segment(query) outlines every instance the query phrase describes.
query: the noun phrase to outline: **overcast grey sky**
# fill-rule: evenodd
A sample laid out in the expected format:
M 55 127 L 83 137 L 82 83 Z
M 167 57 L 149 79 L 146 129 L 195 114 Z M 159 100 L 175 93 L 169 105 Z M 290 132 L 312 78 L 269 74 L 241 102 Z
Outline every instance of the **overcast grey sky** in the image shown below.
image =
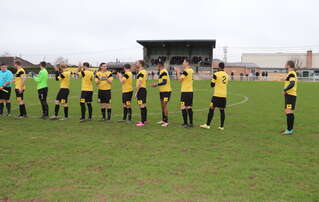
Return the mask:
M 315 0 L 195 0 L 161 0 L 155 1 L 147 0 L 36 0 L 0 0 L 0 54 L 7 51 L 15 55 L 21 55 L 32 62 L 37 63 L 44 58 L 51 62 L 60 56 L 67 57 L 72 64 L 83 60 L 95 63 L 102 61 L 113 61 L 117 58 L 123 61 L 133 61 L 142 57 L 142 47 L 135 42 L 139 39 L 217 39 L 217 47 L 215 57 L 222 58 L 222 46 L 229 46 L 229 61 L 240 61 L 241 52 L 264 51 L 304 51 L 309 48 L 319 49 L 319 28 L 317 22 L 319 18 L 319 2 Z

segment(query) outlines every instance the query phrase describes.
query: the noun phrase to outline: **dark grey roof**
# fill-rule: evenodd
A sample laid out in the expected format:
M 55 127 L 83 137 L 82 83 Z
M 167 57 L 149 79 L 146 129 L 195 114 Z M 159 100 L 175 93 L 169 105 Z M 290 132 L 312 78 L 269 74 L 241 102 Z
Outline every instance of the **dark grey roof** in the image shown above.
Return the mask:
M 0 63 L 4 63 L 10 66 L 14 66 L 14 62 L 16 61 L 20 61 L 21 62 L 23 66 L 27 67 L 34 66 L 34 64 L 19 57 L 15 57 L 9 56 L 10 57 L 5 56 L 4 57 L 0 57 Z
M 179 40 L 137 40 L 137 43 L 141 44 L 143 46 L 163 46 L 161 47 L 168 45 L 209 45 L 215 48 L 216 44 L 216 40 L 212 39 L 202 40 L 203 39 L 192 40 L 183 39 Z

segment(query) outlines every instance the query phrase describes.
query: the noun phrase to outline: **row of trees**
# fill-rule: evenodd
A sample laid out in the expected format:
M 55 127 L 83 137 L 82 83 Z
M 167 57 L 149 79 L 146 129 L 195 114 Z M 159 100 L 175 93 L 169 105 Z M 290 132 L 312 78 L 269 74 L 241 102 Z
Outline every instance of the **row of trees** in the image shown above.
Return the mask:
M 57 58 L 54 62 L 54 64 L 69 64 L 68 61 L 69 61 L 68 59 L 61 56 Z M 296 66 L 297 69 L 303 68 L 302 67 L 303 64 L 300 58 L 298 57 L 293 58 L 291 59 L 295 62 Z M 10 52 L 5 51 L 1 54 L 0 55 L 2 57 L 8 57 L 13 55 L 11 54 L 10 53 Z M 20 57 L 22 57 L 21 55 Z

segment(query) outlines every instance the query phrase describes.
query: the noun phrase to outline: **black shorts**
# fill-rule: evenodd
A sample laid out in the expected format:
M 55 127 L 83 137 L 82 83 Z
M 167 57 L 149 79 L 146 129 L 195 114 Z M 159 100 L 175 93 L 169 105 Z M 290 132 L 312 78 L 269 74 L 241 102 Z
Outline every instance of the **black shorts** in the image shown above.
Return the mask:
M 20 91 L 17 89 L 15 89 L 16 96 L 16 100 L 19 101 L 23 101 L 24 99 L 24 90 L 22 90 L 21 94 Z
M 132 98 L 133 96 L 133 92 L 132 91 L 130 92 L 122 93 L 122 103 L 126 105 L 131 105 Z
M 46 101 L 47 99 L 48 92 L 48 88 L 46 87 L 47 88 L 38 89 L 38 97 L 40 101 Z
M 11 87 L 5 87 L 2 89 L 6 90 L 4 91 L 2 90 L 0 90 L 0 100 L 10 100 L 11 94 Z M 7 91 L 8 92 L 4 92 L 6 91 Z
M 93 95 L 93 91 L 81 91 L 80 103 L 88 103 L 92 102 L 93 98 L 92 100 Z
M 213 96 L 211 100 L 211 103 L 213 107 L 222 108 L 226 108 L 226 102 L 227 104 L 226 98 L 222 97 L 217 97 Z
M 297 97 L 292 95 L 286 94 L 285 95 L 285 109 L 289 109 L 294 110 L 296 105 L 296 101 Z
M 160 100 L 165 102 L 169 102 L 170 101 L 171 93 L 172 92 L 160 92 Z
M 146 104 L 147 100 L 147 92 L 146 88 L 140 88 L 138 92 L 137 93 L 137 101 L 139 105 L 142 104 Z
M 111 90 L 98 90 L 98 101 L 99 103 L 110 104 L 111 102 Z
M 193 92 L 182 92 L 181 95 L 181 100 L 180 98 L 181 104 L 181 105 L 188 106 L 192 106 L 193 104 Z
M 58 93 L 56 99 L 58 101 L 62 104 L 68 103 L 69 89 L 65 88 L 61 88 Z

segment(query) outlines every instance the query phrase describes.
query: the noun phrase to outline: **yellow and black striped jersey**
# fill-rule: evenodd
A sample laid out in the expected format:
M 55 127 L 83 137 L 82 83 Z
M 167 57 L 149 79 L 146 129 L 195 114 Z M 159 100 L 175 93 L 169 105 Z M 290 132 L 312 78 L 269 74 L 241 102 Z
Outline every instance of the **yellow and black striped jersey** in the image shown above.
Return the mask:
M 133 91 L 132 80 L 133 82 L 132 76 L 132 72 L 125 72 L 122 79 L 124 80 L 123 84 L 122 85 L 122 93 L 132 92 Z
M 227 96 L 227 87 L 229 79 L 229 75 L 224 71 L 218 71 L 213 74 L 213 78 L 212 78 L 211 82 L 215 84 L 214 88 L 214 92 L 213 96 L 217 97 L 226 98 Z
M 292 80 L 293 82 L 294 80 L 295 84 L 294 87 L 290 89 L 287 91 L 285 92 L 289 95 L 297 96 L 297 81 L 298 81 L 297 77 L 297 73 L 294 71 L 290 71 L 287 76 L 284 83 L 284 88 L 287 88 Z
M 81 90 L 84 91 L 93 91 L 93 84 L 94 74 L 93 72 L 88 70 L 83 70 L 85 71 L 82 71 L 78 73 L 82 78 Z
M 193 92 L 193 69 L 189 68 L 186 68 L 181 74 L 181 80 L 182 78 L 181 85 L 181 92 Z
M 143 81 L 142 82 L 141 88 L 146 88 L 147 85 L 146 84 L 148 77 L 148 72 L 144 69 L 142 69 L 142 70 L 138 72 L 137 77 L 136 87 L 138 87 L 138 86 L 139 81 Z
M 159 76 L 159 83 L 161 83 L 165 80 L 166 80 L 166 84 L 165 85 L 161 85 L 159 86 L 160 92 L 170 92 L 172 91 L 171 87 L 170 78 L 167 70 L 166 69 L 162 69 L 161 71 L 160 69 Z
M 26 75 L 26 73 L 24 69 L 23 68 L 19 68 L 21 69 L 18 69 L 15 75 L 15 88 L 17 89 L 24 90 L 25 88 L 25 82 L 24 84 L 23 79 Z
M 70 81 L 71 73 L 70 71 L 67 71 L 60 73 L 58 77 L 58 79 L 60 82 L 60 88 L 64 88 L 69 89 L 70 85 Z
M 99 81 L 100 81 L 98 85 L 98 88 L 101 90 L 111 90 L 112 84 L 111 84 L 107 81 L 112 81 L 113 79 L 112 72 L 108 71 L 102 72 L 103 71 L 99 71 L 98 73 L 97 71 L 95 78 L 96 82 Z

